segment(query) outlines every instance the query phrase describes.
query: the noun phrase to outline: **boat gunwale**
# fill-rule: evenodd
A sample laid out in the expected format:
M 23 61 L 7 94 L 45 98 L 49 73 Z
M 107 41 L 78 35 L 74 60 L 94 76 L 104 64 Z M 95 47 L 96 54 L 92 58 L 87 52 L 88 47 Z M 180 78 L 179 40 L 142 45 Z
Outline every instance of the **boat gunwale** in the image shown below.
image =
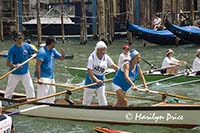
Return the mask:
M 200 110 L 200 105 L 194 104 L 192 104 L 188 106 L 188 104 L 185 105 L 183 104 L 184 105 L 178 104 L 182 106 L 174 106 L 174 103 L 173 106 L 136 106 L 132 107 L 134 106 L 124 107 L 114 107 L 109 105 L 107 106 L 94 106 L 80 105 L 82 104 L 78 105 L 72 105 L 56 104 L 48 103 L 34 102 L 36 103 L 31 103 L 28 105 L 49 105 L 51 107 L 65 108 L 82 109 L 99 110 L 107 110 L 124 111 L 132 111 L 130 110 L 134 111 L 136 110 L 140 111 L 153 110 L 151 111 L 159 110 L 157 111 L 164 110 Z M 19 103 L 24 101 L 14 100 L 12 99 L 0 98 L 1 102 L 2 101 L 10 102 Z

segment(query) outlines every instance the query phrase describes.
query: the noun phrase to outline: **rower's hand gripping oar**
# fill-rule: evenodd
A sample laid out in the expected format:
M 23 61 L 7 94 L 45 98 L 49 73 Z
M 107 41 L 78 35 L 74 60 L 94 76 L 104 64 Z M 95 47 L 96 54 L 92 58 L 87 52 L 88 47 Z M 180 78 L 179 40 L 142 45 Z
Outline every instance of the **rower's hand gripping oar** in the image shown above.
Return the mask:
M 178 98 L 182 99 L 187 100 L 197 101 L 200 102 L 200 99 L 195 99 L 188 97 L 180 95 L 168 93 L 169 92 L 163 92 L 151 90 L 149 90 L 149 93 L 159 94 L 163 96 L 164 95 Z M 140 88 L 137 89 L 138 91 L 147 92 L 143 89 L 138 89 Z
M 14 68 L 2 76 L 1 75 L 0 80 L 4 79 L 6 77 L 13 72 L 19 68 L 20 67 L 14 67 Z M 37 56 L 36 52 L 35 54 L 34 54 L 28 59 L 19 65 L 22 66 L 27 63 L 31 60 Z
M 24 104 L 28 104 L 32 103 L 45 99 L 56 96 L 57 96 L 65 93 L 70 90 L 63 90 L 65 91 L 63 91 L 49 95 L 48 96 L 40 97 L 36 99 L 28 101 L 27 101 L 20 103 L 15 104 L 5 107 L 4 106 L 2 110 L 4 111 L 12 108 L 13 108 L 24 105 Z M 99 83 L 91 83 L 93 84 L 89 84 L 84 86 L 76 87 L 72 89 L 71 88 L 70 91 L 74 91 L 79 90 L 90 87 L 97 85 Z M 103 81 L 104 83 L 107 82 L 112 81 L 112 77 L 111 79 L 107 79 Z

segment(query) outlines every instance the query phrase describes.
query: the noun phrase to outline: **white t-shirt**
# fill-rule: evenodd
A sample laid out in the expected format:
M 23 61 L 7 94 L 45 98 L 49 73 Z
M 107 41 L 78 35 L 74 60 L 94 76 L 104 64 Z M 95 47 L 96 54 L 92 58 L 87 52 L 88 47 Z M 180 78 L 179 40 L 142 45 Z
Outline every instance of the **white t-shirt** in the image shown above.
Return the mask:
M 193 71 L 200 71 L 200 58 L 196 57 L 193 62 L 193 67 L 192 65 Z
M 157 17 L 153 20 L 153 25 L 156 26 L 154 25 L 161 26 L 161 18 Z
M 122 65 L 125 61 L 130 60 L 130 53 L 127 54 L 121 53 L 118 60 L 118 66 L 121 68 Z
M 106 54 L 105 54 L 101 60 L 97 57 L 96 52 L 93 52 L 89 57 L 88 61 L 87 68 L 92 70 L 94 74 L 99 75 L 104 75 L 106 71 L 106 69 L 110 66 L 114 64 L 113 60 Z
M 171 58 L 167 57 L 165 57 L 163 61 L 161 69 L 162 68 L 167 68 L 171 66 L 170 64 L 177 64 L 179 61 L 176 59 L 172 57 Z
M 7 133 L 10 133 L 12 129 L 11 130 L 12 124 L 12 118 L 9 116 L 5 114 L 2 116 L 0 117 L 6 117 L 6 118 L 0 121 L 0 133 L 5 133 L 3 132 Z

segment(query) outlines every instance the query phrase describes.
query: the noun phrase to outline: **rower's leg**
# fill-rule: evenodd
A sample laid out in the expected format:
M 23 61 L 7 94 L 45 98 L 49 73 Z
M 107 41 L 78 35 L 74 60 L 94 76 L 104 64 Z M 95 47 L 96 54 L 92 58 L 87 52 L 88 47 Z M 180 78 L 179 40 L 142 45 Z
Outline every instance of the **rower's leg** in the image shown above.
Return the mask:
M 97 89 L 97 93 L 98 101 L 99 105 L 107 105 L 107 102 L 105 92 L 105 85 L 102 86 Z
M 85 88 L 84 91 L 83 101 L 83 105 L 89 105 L 87 106 L 91 105 L 91 104 L 93 97 L 94 92 L 96 89 Z
M 128 105 L 128 101 L 126 97 L 124 92 L 120 89 L 116 91 L 117 97 L 117 101 L 115 105 L 113 106 L 122 107 L 127 107 Z

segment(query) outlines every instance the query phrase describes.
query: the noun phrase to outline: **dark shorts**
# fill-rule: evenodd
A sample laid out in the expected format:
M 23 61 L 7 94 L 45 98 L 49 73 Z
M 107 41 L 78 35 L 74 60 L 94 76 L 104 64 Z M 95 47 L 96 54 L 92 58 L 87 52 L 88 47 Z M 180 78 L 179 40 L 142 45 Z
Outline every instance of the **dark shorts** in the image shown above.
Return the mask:
M 200 76 L 200 71 L 198 71 L 197 73 L 196 71 L 196 76 Z
M 165 74 L 166 73 L 166 69 L 164 69 L 160 71 L 162 73 L 160 74 Z

